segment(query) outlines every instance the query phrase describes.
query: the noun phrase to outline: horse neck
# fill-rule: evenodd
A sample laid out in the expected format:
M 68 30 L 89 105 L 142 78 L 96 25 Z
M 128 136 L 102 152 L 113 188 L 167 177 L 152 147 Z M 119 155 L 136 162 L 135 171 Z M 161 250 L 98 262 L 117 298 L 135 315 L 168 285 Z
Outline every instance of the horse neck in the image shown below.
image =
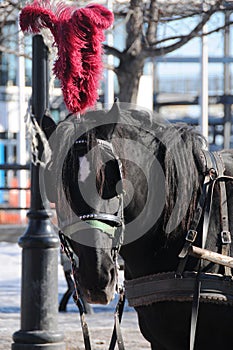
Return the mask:
M 120 253 L 125 262 L 127 274 L 129 278 L 134 278 L 164 272 L 175 271 L 179 261 L 178 256 L 183 246 L 185 234 L 185 231 L 181 227 L 171 234 L 169 237 L 163 229 L 163 215 L 151 229 L 138 239 L 129 244 L 122 246 Z
M 191 187 L 184 178 L 182 184 L 186 187 L 175 200 L 171 199 L 172 206 L 177 209 L 175 212 L 167 213 L 166 204 L 163 196 L 168 194 L 162 191 L 162 186 L 167 187 L 171 185 L 171 182 L 157 174 L 158 170 L 147 178 L 143 177 L 139 170 L 138 174 L 133 170 L 131 165 L 125 168 L 125 176 L 128 181 L 134 185 L 134 196 L 128 207 L 125 208 L 126 232 L 125 237 L 129 234 L 133 236 L 134 230 L 128 231 L 128 223 L 136 218 L 145 208 L 145 212 L 135 226 L 136 235 L 135 240 L 131 239 L 130 243 L 123 246 L 121 250 L 121 255 L 125 261 L 127 274 L 129 278 L 133 278 L 168 271 L 175 271 L 179 261 L 178 256 L 182 248 L 184 242 L 184 238 L 190 223 L 192 213 L 196 205 L 197 197 L 197 189 L 199 185 L 198 174 L 197 170 L 195 173 L 196 178 L 192 181 L 191 185 L 197 188 L 194 196 L 192 190 L 190 198 L 184 203 L 183 194 L 188 192 Z M 146 189 L 149 189 L 151 197 L 147 204 Z M 192 173 L 194 173 L 194 168 L 191 169 Z
M 168 236 L 164 229 L 164 212 L 163 203 L 161 208 L 160 204 L 162 203 L 157 196 L 158 190 L 155 183 L 150 193 L 151 197 L 147 204 L 147 181 L 140 172 L 132 171 L 132 167 L 126 170 L 126 178 L 130 183 L 134 184 L 135 193 L 129 205 L 125 207 L 124 213 L 126 226 L 125 238 L 128 244 L 124 244 L 121 250 L 121 255 L 125 261 L 126 269 L 126 275 L 130 278 L 135 278 L 156 273 L 167 271 L 173 271 L 178 262 L 178 255 L 182 247 L 183 241 L 183 233 L 181 229 L 177 230 L 173 235 Z M 130 224 L 135 219 L 135 225 L 131 227 Z M 142 211 L 144 207 L 145 212 Z

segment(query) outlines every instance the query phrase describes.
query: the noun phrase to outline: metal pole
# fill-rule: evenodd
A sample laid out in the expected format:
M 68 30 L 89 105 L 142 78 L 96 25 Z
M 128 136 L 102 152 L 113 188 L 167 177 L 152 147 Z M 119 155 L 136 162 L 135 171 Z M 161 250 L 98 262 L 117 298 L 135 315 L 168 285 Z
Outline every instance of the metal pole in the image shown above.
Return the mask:
M 230 148 L 231 126 L 231 104 L 227 103 L 229 104 L 224 104 L 224 148 Z M 230 95 L 231 91 L 231 80 L 230 67 L 229 63 L 225 63 L 224 66 L 224 95 Z M 230 53 L 230 33 L 229 26 L 227 26 L 226 28 L 225 26 L 224 39 L 224 55 L 225 57 L 229 57 Z M 230 14 L 229 11 L 226 11 L 225 16 L 225 25 L 229 22 L 230 18 Z
M 203 27 L 202 34 L 202 40 L 201 61 L 201 86 L 200 103 L 201 107 L 200 124 L 202 134 L 208 141 L 208 39 L 206 35 L 205 34 L 207 31 L 207 27 L 206 23 Z M 205 7 L 203 3 L 203 12 L 205 9 Z
M 110 68 L 114 66 L 114 59 L 113 55 L 107 55 L 107 60 L 106 58 L 107 64 L 106 75 L 105 86 L 105 90 L 104 97 L 105 97 L 104 101 L 107 107 L 114 102 L 114 73 L 112 69 Z M 107 43 L 109 46 L 113 46 L 113 34 L 112 29 L 111 27 L 108 31 L 106 38 L 107 39 Z M 110 11 L 113 11 L 113 4 L 112 0 L 107 0 L 107 6 Z
M 57 331 L 58 321 L 58 276 L 57 269 L 59 240 L 49 220 L 50 216 L 44 207 L 40 193 L 39 182 L 39 165 L 31 164 L 31 203 L 30 210 L 28 214 L 29 224 L 25 233 L 19 240 L 19 245 L 23 248 L 22 253 L 22 275 L 21 298 L 21 329 L 13 334 L 13 339 L 12 350 L 30 350 L 34 349 L 53 350 L 64 350 L 63 335 Z M 40 122 L 45 110 L 48 106 L 48 49 L 44 44 L 42 36 L 38 35 L 33 37 L 33 85 L 33 112 L 38 122 Z M 43 146 L 38 137 L 39 147 L 39 151 L 41 154 Z
M 26 129 L 24 119 L 26 113 L 25 92 L 25 59 L 23 55 L 24 53 L 24 49 L 23 34 L 18 25 L 19 32 L 18 33 L 18 46 L 20 54 L 18 58 L 18 85 L 19 107 L 19 130 L 17 136 L 17 162 L 20 164 L 26 164 L 27 160 L 26 149 Z M 27 187 L 27 170 L 22 170 L 18 172 L 18 184 L 21 189 Z M 19 201 L 18 206 L 22 208 L 26 208 L 26 191 L 20 189 L 19 194 Z M 20 222 L 24 224 L 26 217 L 26 210 L 20 210 Z

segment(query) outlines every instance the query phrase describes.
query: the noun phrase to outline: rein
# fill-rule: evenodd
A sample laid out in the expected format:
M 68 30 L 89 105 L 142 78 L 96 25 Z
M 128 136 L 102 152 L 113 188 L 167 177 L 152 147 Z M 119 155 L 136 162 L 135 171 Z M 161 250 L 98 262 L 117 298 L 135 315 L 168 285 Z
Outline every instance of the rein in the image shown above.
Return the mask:
M 79 297 L 79 293 L 77 283 L 74 277 L 75 274 L 76 264 L 73 253 L 69 245 L 69 240 L 65 234 L 61 231 L 59 231 L 59 236 L 62 248 L 66 254 L 70 261 L 75 289 L 74 291 L 73 298 L 74 301 L 79 310 L 81 326 L 82 330 L 84 343 L 85 347 L 85 350 L 91 350 L 90 334 L 87 323 L 85 319 L 85 315 L 83 306 L 81 301 Z M 118 302 L 115 309 L 114 316 L 114 327 L 110 343 L 108 350 L 114 350 L 117 341 L 119 350 L 125 350 L 123 339 L 120 326 L 124 309 L 125 301 L 125 295 L 124 288 L 118 290 L 119 297 Z

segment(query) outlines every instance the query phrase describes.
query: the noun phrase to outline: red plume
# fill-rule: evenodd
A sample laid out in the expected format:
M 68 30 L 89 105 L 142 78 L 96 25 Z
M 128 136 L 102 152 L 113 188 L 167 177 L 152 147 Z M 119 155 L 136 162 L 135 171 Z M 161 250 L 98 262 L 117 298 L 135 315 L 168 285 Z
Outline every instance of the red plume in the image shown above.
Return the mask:
M 77 9 L 71 6 L 67 6 L 60 2 L 56 10 L 52 10 L 49 0 L 34 0 L 32 4 L 27 6 L 21 11 L 20 18 L 20 25 L 22 30 L 36 33 L 40 32 L 40 28 L 49 28 L 53 34 L 55 43 L 58 49 L 58 58 L 54 65 L 54 72 L 61 82 L 61 87 L 63 92 L 64 100 L 69 110 L 74 113 L 80 112 L 84 112 L 88 107 L 92 107 L 96 102 L 98 95 L 97 91 L 102 72 L 102 43 L 104 40 L 104 30 L 111 26 L 114 18 L 112 13 L 102 5 L 92 4 L 84 8 Z

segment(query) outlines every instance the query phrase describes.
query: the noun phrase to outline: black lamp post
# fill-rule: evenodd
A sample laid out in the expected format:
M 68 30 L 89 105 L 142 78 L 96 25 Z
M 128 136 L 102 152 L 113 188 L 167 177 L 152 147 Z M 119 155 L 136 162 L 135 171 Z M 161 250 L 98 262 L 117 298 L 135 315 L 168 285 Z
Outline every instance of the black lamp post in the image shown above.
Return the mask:
M 29 222 L 28 227 L 25 233 L 19 240 L 19 244 L 22 248 L 22 275 L 21 298 L 21 329 L 13 334 L 13 339 L 12 350 L 40 349 L 47 350 L 64 350 L 65 346 L 63 339 L 63 335 L 59 333 L 57 329 L 58 323 L 58 283 L 57 271 L 59 246 L 59 239 L 52 226 L 50 220 L 50 214 L 45 209 L 40 192 L 39 181 L 39 174 L 40 166 L 31 163 L 31 203 L 30 210 L 28 214 Z M 38 35 L 33 37 L 33 66 L 32 83 L 33 87 L 32 102 L 32 111 L 39 126 L 41 120 L 48 105 L 48 50 L 43 41 L 42 36 Z M 39 155 L 43 150 L 43 145 L 38 137 L 39 149 Z

